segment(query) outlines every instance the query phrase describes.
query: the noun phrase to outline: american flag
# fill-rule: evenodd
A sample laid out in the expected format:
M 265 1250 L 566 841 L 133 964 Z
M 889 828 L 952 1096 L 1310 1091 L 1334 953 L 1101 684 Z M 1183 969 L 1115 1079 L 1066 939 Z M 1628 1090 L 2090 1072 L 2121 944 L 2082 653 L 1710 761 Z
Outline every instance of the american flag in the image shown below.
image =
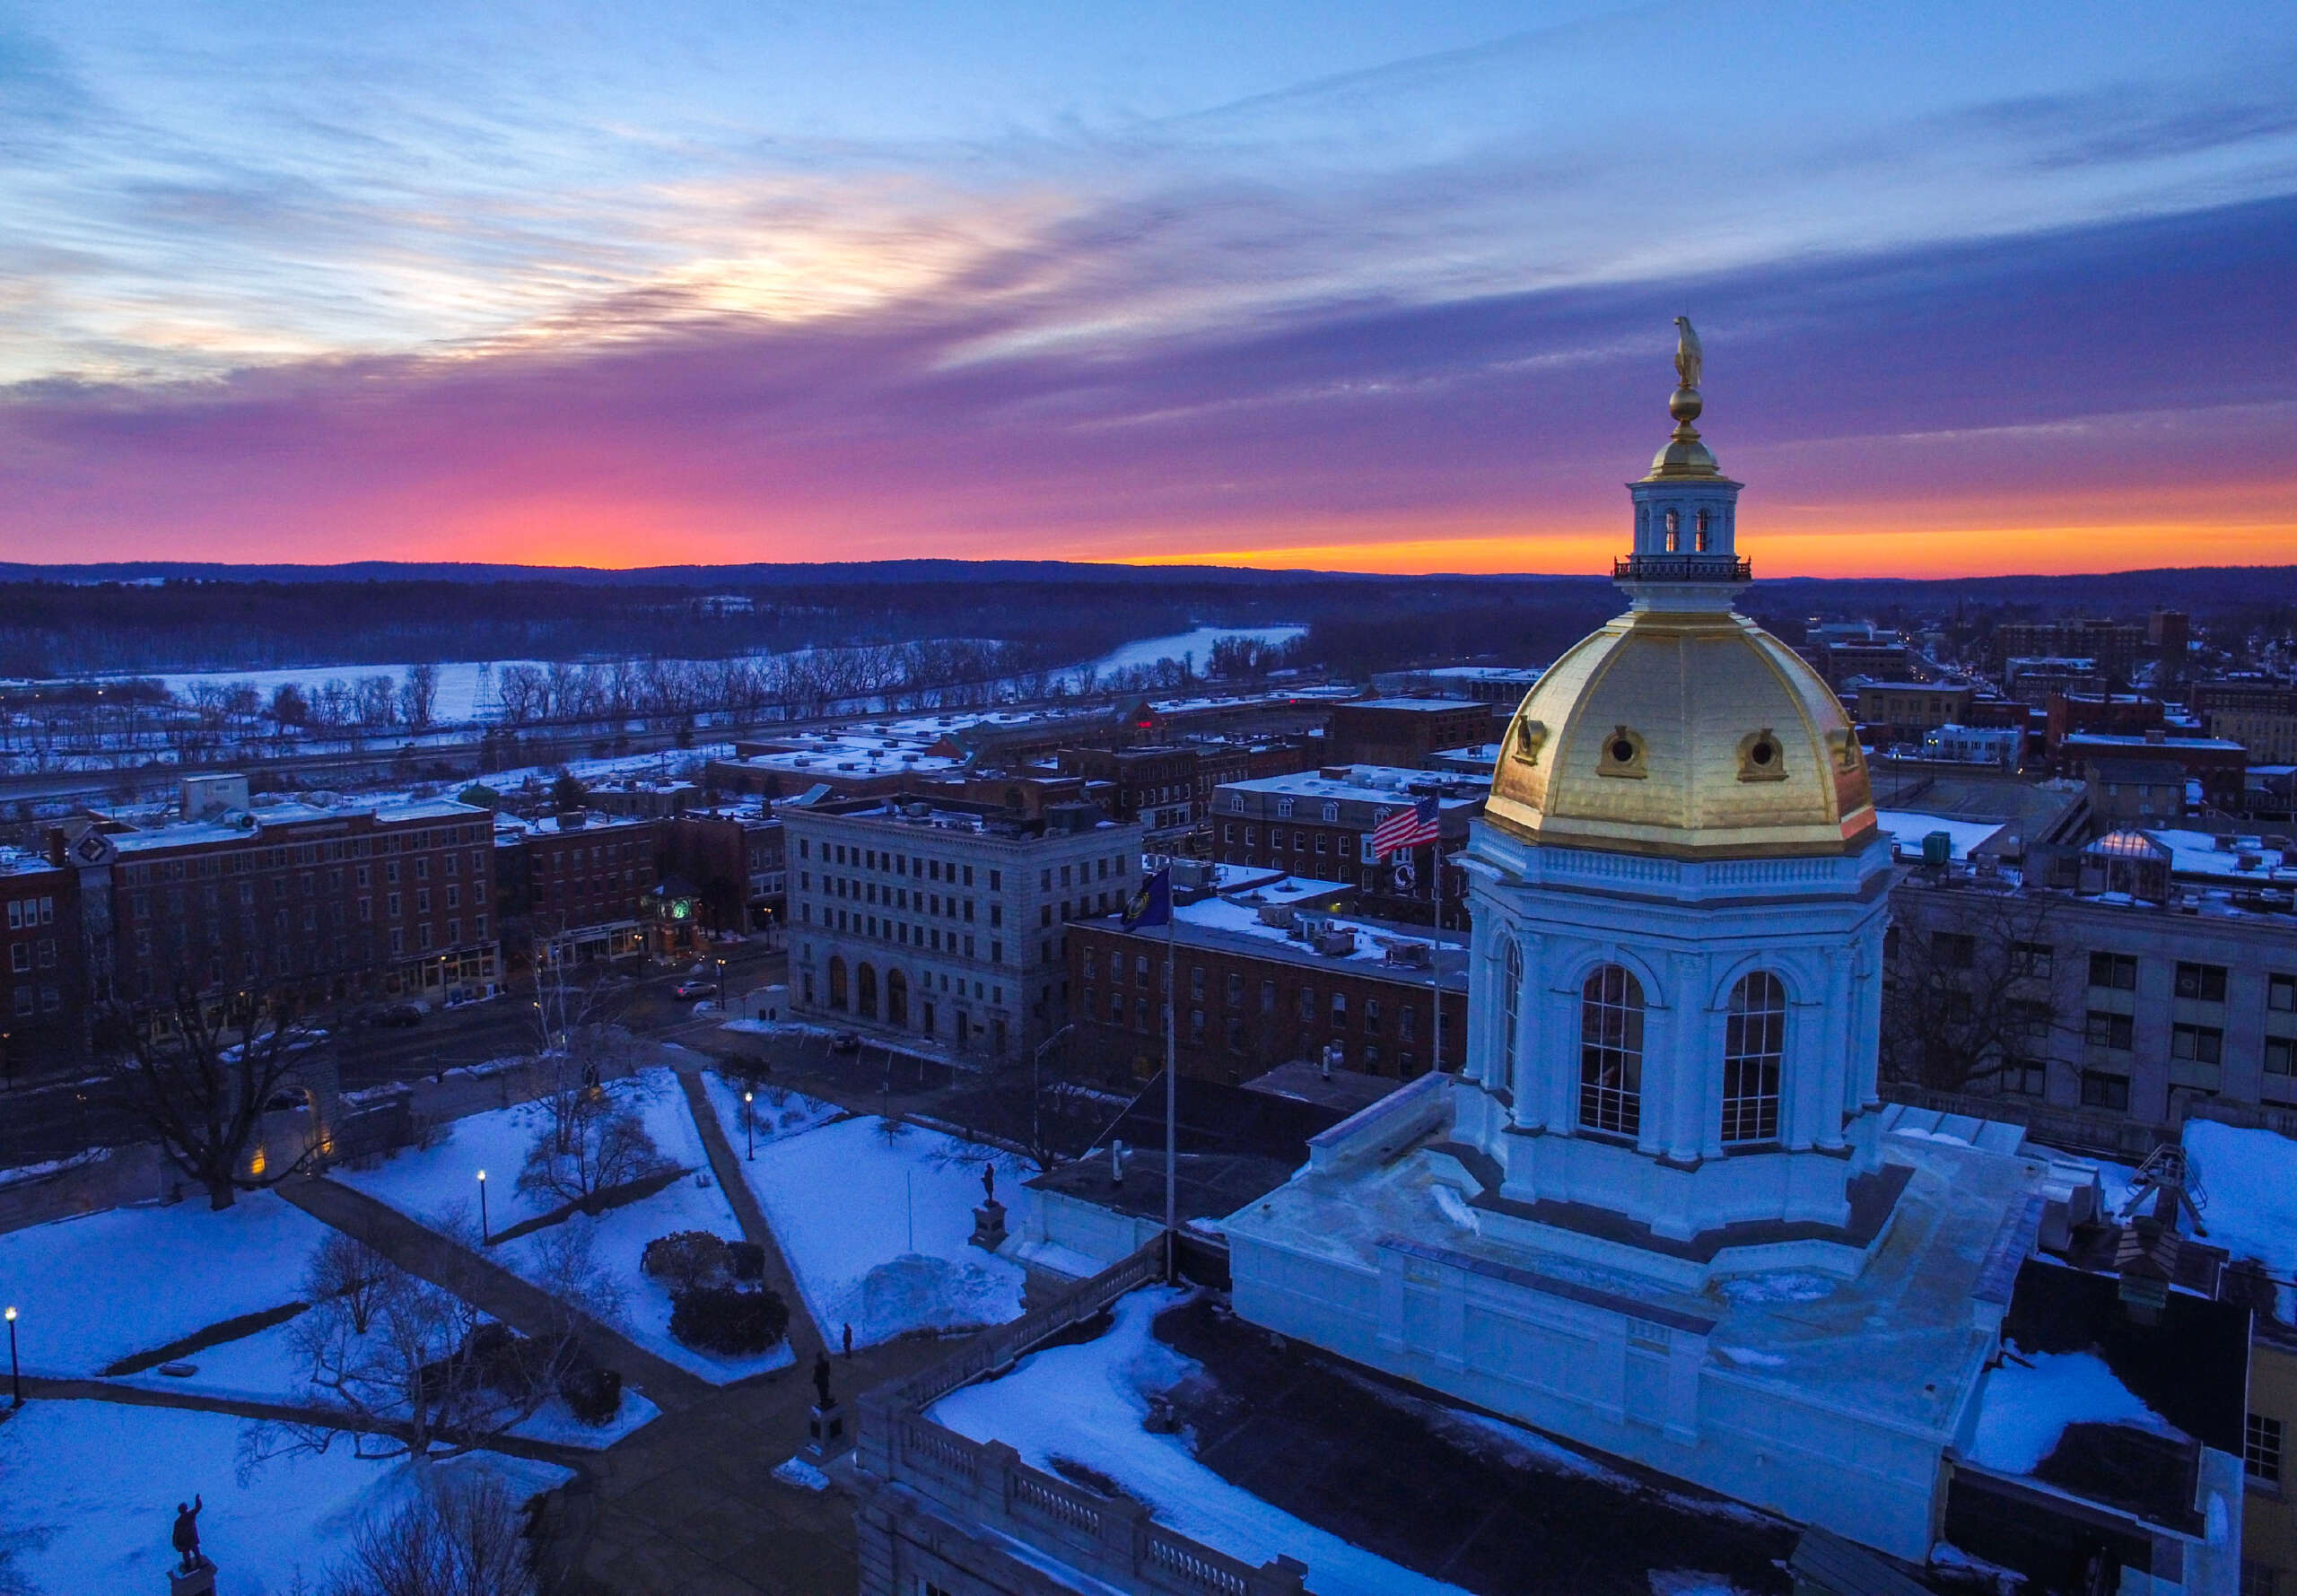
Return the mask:
M 1370 834 L 1373 852 L 1379 857 L 1437 841 L 1440 836 L 1440 800 L 1433 795 L 1418 799 L 1411 808 L 1398 811 L 1379 822 Z

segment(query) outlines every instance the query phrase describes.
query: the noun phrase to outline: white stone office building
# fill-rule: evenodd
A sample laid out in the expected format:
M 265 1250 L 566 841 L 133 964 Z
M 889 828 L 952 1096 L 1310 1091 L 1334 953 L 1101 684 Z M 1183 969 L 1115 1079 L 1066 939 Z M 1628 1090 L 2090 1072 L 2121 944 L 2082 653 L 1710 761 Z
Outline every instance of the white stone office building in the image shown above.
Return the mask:
M 1143 825 L 1111 823 L 1091 806 L 1052 806 L 1040 820 L 979 804 L 904 797 L 837 801 L 780 810 L 788 838 L 791 1007 L 799 1018 L 934 1042 L 956 1054 L 1007 1059 L 1035 1046 L 1066 1023 L 1065 932 L 1070 922 L 1118 910 L 1139 885 Z

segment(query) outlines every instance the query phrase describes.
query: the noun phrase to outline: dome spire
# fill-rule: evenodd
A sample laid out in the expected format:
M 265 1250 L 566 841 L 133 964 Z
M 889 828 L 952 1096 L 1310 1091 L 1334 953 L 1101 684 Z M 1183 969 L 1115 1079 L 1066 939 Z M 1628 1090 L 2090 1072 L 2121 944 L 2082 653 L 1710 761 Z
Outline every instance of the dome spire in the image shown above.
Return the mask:
M 1647 480 L 1713 479 L 1720 476 L 1718 465 L 1693 424 L 1704 408 L 1699 387 L 1703 372 L 1703 348 L 1689 317 L 1681 315 L 1673 318 L 1680 337 L 1674 361 L 1679 383 L 1669 399 L 1669 413 L 1677 423 L 1668 444 L 1655 457 Z

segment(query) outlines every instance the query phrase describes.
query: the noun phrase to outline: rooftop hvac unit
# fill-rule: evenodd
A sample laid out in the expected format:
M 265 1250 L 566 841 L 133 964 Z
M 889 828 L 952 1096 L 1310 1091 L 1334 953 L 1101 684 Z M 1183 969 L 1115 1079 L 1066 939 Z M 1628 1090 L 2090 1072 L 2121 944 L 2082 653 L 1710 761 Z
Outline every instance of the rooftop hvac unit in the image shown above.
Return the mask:
M 1314 944 L 1317 953 L 1329 956 L 1346 956 L 1356 952 L 1356 932 L 1354 927 L 1328 925 L 1315 936 Z

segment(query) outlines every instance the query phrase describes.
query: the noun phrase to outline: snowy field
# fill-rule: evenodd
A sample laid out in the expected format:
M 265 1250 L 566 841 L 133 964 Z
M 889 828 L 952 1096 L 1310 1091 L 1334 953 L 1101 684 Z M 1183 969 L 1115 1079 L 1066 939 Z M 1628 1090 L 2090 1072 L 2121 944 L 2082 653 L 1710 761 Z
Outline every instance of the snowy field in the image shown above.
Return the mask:
M 214 1213 L 201 1196 L 171 1205 L 144 1205 L 114 1209 L 0 1234 L 0 1298 L 18 1308 L 21 1356 L 26 1369 L 54 1375 L 90 1375 L 118 1359 L 162 1347 L 214 1323 L 299 1300 L 306 1260 L 327 1228 L 271 1192 L 242 1193 L 231 1209 Z
M 1150 1327 L 1157 1313 L 1185 1299 L 1186 1293 L 1159 1286 L 1132 1293 L 1114 1304 L 1113 1328 L 1093 1342 L 1048 1349 L 1023 1358 L 1006 1377 L 955 1391 L 930 1409 L 929 1417 L 977 1442 L 1001 1441 L 1015 1447 L 1027 1464 L 1051 1473 L 1054 1457 L 1070 1458 L 1113 1477 L 1128 1494 L 1148 1504 L 1158 1522 L 1256 1565 L 1286 1553 L 1307 1564 L 1309 1587 L 1322 1596 L 1456 1593 L 1460 1588 L 1406 1569 L 1299 1520 L 1225 1479 L 1192 1457 L 1183 1436 L 1154 1435 L 1142 1428 L 1149 1393 L 1169 1390 L 1197 1365 L 1154 1339 Z
M 798 1135 L 834 1121 L 846 1112 L 839 1104 L 815 1099 L 790 1089 L 759 1087 L 752 1108 L 756 1117 L 755 1144 L 761 1147 L 776 1138 Z M 737 1155 L 747 1150 L 740 1082 L 714 1072 L 706 1072 L 703 1077 L 723 1130 Z
M 432 1465 L 355 1460 L 341 1445 L 322 1455 L 275 1459 L 242 1486 L 235 1475 L 236 1451 L 244 1422 L 227 1416 L 83 1401 L 31 1403 L 0 1428 L 0 1518 L 20 1548 L 16 1570 L 46 1592 L 158 1592 L 175 1557 L 169 1545 L 175 1504 L 197 1494 L 205 1500 L 199 1527 L 203 1548 L 220 1568 L 219 1587 L 237 1596 L 283 1596 L 297 1588 L 318 1589 L 362 1523 L 407 1501 L 424 1470 L 494 1471 L 521 1501 L 572 1478 L 568 1470 L 482 1453 Z
M 909 1330 L 1003 1322 L 1020 1316 L 1025 1274 L 1020 1266 L 971 1245 L 974 1207 L 982 1202 L 981 1162 L 991 1151 L 920 1127 L 900 1127 L 890 1136 L 878 1116 L 860 1116 L 764 1143 L 743 1167 L 821 1331 L 834 1344 L 851 1323 L 857 1346 L 882 1342 Z M 1009 1206 L 1008 1228 L 1024 1232 L 1032 1195 L 1021 1189 L 1016 1166 L 1000 1169 L 1000 1199 Z M 721 1111 L 738 1154 L 741 1135 L 738 1119 Z
M 682 1230 L 707 1230 L 729 1241 L 742 1239 L 738 1222 L 709 1172 L 707 1156 L 682 1092 L 669 1070 L 650 1069 L 608 1088 L 634 1103 L 661 1154 L 687 1173 L 660 1191 L 595 1217 L 577 1213 L 561 1223 L 487 1248 L 485 1255 L 528 1280 L 549 1285 L 551 1252 L 572 1237 L 587 1237 L 591 1259 L 618 1309 L 607 1315 L 636 1343 L 712 1382 L 720 1383 L 787 1366 L 793 1356 L 785 1343 L 753 1357 L 722 1357 L 687 1347 L 669 1336 L 670 1300 L 663 1285 L 643 1275 L 640 1265 L 647 1242 Z M 476 1222 L 476 1169 L 487 1168 L 489 1224 L 495 1234 L 560 1206 L 547 1195 L 519 1196 L 515 1186 L 528 1147 L 548 1121 L 542 1105 L 528 1103 L 453 1121 L 444 1140 L 432 1149 L 403 1151 L 379 1168 L 344 1176 L 349 1182 L 426 1224 L 450 1229 Z

